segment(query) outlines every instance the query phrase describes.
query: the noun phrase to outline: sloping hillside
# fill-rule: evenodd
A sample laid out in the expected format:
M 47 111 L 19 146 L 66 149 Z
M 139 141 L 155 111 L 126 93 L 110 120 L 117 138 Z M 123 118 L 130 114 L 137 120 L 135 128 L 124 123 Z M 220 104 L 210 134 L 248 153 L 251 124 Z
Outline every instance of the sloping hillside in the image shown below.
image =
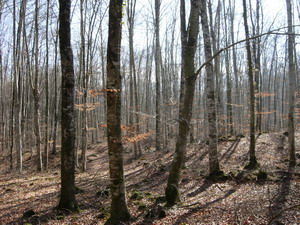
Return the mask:
M 288 168 L 288 160 L 287 141 L 283 134 L 275 133 L 273 134 L 261 134 L 257 139 L 257 154 L 261 168 L 255 172 L 244 171 L 243 167 L 247 164 L 249 140 L 245 137 L 226 140 L 225 137 L 219 144 L 220 156 L 222 169 L 229 176 L 221 181 L 213 181 L 205 179 L 208 173 L 208 148 L 205 143 L 193 144 L 188 147 L 187 160 L 182 175 L 181 187 L 182 197 L 182 203 L 170 208 L 165 206 L 163 195 L 173 150 L 171 143 L 169 151 L 157 152 L 150 148 L 144 151 L 144 155 L 139 159 L 135 160 L 131 151 L 131 146 L 126 146 L 125 161 L 125 169 L 129 208 L 132 216 L 132 224 L 211 224 L 215 223 L 224 224 L 274 224 L 293 224 L 300 223 L 300 167 Z M 88 151 L 88 171 L 84 173 L 77 173 L 76 182 L 78 189 L 77 199 L 80 207 L 80 213 L 66 215 L 53 209 L 57 205 L 59 194 L 59 154 L 51 157 L 51 169 L 47 172 L 40 173 L 34 172 L 34 160 L 26 155 L 25 174 L 3 173 L 0 177 L 0 224 L 103 224 L 109 213 L 109 186 L 107 146 L 100 144 L 91 147 Z M 1 156 L 1 165 L 5 165 L 5 157 Z M 295 140 L 299 139 L 299 132 Z M 295 145 L 299 147 L 299 140 Z

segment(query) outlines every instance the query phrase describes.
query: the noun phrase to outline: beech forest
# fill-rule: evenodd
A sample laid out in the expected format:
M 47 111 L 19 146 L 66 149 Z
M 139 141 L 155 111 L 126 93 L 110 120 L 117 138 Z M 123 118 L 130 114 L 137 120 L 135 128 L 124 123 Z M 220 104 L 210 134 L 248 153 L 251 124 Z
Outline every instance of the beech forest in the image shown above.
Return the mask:
M 212 224 L 246 225 L 251 224 L 271 225 L 300 224 L 300 0 L 293 0 L 0 0 L 0 225 L 74 224 L 87 225 L 189 225 Z

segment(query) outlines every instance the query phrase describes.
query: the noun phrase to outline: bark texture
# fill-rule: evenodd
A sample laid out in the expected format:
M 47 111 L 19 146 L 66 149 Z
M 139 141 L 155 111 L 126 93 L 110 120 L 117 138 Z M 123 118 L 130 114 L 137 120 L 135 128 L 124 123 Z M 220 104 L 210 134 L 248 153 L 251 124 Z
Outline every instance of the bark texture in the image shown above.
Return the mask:
M 249 33 L 249 29 L 247 19 L 247 7 L 246 0 L 243 0 L 243 15 L 245 31 L 246 39 L 247 63 L 248 61 L 248 74 L 250 93 L 250 151 L 249 149 L 250 159 L 249 164 L 245 167 L 248 169 L 253 169 L 258 165 L 257 162 L 255 151 L 255 99 L 254 90 L 255 92 L 254 81 L 252 59 L 251 49 L 249 37 L 250 37 Z
M 62 73 L 62 94 L 61 98 L 62 100 L 61 123 L 62 140 L 61 155 L 61 190 L 59 208 L 73 211 L 77 210 L 77 205 L 75 197 L 75 115 L 74 111 L 75 89 L 75 82 L 73 62 L 73 55 L 71 45 L 70 15 L 71 11 L 71 0 L 59 0 L 59 21 L 60 19 L 59 31 L 60 49 Z
M 160 43 L 160 10 L 161 0 L 155 0 L 155 72 L 156 86 L 155 84 L 156 92 L 156 99 L 155 112 L 156 118 L 155 116 L 156 126 L 156 149 L 157 151 L 161 150 L 162 135 L 161 130 L 161 113 L 160 108 L 161 108 L 160 104 L 161 98 L 161 64 Z
M 218 148 L 217 143 L 218 145 L 217 124 L 216 110 L 215 89 L 215 84 L 214 71 L 212 61 L 206 65 L 206 79 L 207 101 L 206 100 L 207 107 L 207 111 L 209 131 L 209 167 L 210 175 L 218 175 L 222 173 L 220 170 L 218 156 Z M 202 29 L 203 33 L 204 45 L 204 50 L 206 62 L 212 58 L 212 49 L 211 38 L 208 21 L 207 11 L 206 0 L 200 0 L 200 10 Z
M 195 84 L 196 80 L 194 60 L 197 44 L 197 40 L 199 29 L 199 0 L 191 0 L 191 7 L 189 23 L 190 25 L 188 32 L 187 39 L 182 41 L 183 45 L 182 55 L 183 61 L 182 69 L 184 82 L 182 84 L 181 88 L 183 88 L 182 95 L 179 107 L 179 130 L 176 145 L 175 154 L 172 163 L 165 192 L 167 202 L 169 205 L 173 205 L 180 201 L 179 187 L 179 183 L 181 175 L 181 170 L 184 162 L 189 131 L 190 129 L 190 123 L 192 115 L 192 109 L 195 90 Z M 181 27 L 182 38 L 186 37 L 184 33 L 186 32 L 184 27 L 185 23 L 184 19 L 182 18 Z M 185 8 L 184 1 L 181 1 L 181 10 Z M 185 13 L 181 13 L 181 17 L 184 17 L 185 17 Z
M 111 198 L 111 213 L 110 217 L 105 224 L 122 224 L 125 222 L 130 220 L 130 216 L 127 205 L 124 173 L 123 166 L 123 149 L 121 137 L 121 84 L 120 61 L 121 40 L 122 28 L 122 13 L 123 1 L 117 0 L 111 0 L 109 7 L 109 28 L 108 35 L 107 58 L 107 130 L 107 134 L 109 157 L 109 167 L 111 183 L 110 182 Z
M 291 0 L 286 0 L 287 11 L 288 27 L 288 63 L 289 73 L 288 77 L 289 79 L 289 101 L 288 122 L 288 130 L 289 136 L 288 134 L 289 149 L 290 161 L 290 165 L 293 166 L 296 164 L 295 145 L 295 130 L 294 117 L 295 105 L 294 107 L 295 101 L 295 93 L 294 95 L 295 90 L 296 74 L 295 59 L 294 55 L 295 41 L 295 36 L 293 32 L 292 11 Z

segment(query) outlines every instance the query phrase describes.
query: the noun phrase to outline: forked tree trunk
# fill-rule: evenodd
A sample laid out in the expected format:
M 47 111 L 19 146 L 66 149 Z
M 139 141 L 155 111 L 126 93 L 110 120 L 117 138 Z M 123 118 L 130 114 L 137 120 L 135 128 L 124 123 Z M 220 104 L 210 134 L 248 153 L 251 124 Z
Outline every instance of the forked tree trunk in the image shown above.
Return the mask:
M 77 211 L 77 205 L 75 197 L 75 115 L 74 111 L 75 95 L 75 80 L 73 64 L 73 55 L 71 45 L 71 30 L 70 28 L 71 0 L 59 0 L 59 22 L 60 20 L 59 29 L 60 51 L 61 58 L 62 78 L 62 93 L 61 97 L 62 101 L 61 118 L 61 133 L 62 137 L 61 144 L 61 186 L 59 208 L 73 211 Z
M 218 145 L 217 147 L 218 141 L 217 128 L 216 107 L 215 90 L 214 71 L 212 63 L 208 63 L 206 66 L 206 71 L 207 75 L 206 80 L 207 102 L 207 109 L 209 132 L 209 169 L 210 175 L 220 175 L 224 173 L 220 170 L 218 156 Z M 200 0 L 200 10 L 202 29 L 203 33 L 205 56 L 206 61 L 212 59 L 212 47 L 210 39 L 211 39 L 210 34 L 208 20 L 207 15 L 206 0 Z
M 123 0 L 111 0 L 109 6 L 109 26 L 108 35 L 107 58 L 107 130 L 107 134 L 109 157 L 109 163 L 111 199 L 111 213 L 110 218 L 104 223 L 113 225 L 122 223 L 130 220 L 130 216 L 127 205 L 124 173 L 123 166 L 123 147 L 121 138 L 121 87 L 120 58 L 122 27 L 122 16 Z
M 137 81 L 136 76 L 137 78 L 136 70 L 134 48 L 134 30 L 135 14 L 136 0 L 130 0 L 128 2 L 127 11 L 128 21 L 129 43 L 129 62 L 130 84 L 130 117 L 133 117 L 129 120 L 134 124 L 130 124 L 130 126 L 134 127 L 134 131 L 132 135 L 138 135 L 140 132 L 140 124 L 139 126 L 140 120 L 138 112 L 140 111 L 140 109 L 138 95 Z M 133 143 L 134 147 L 134 151 L 135 157 L 136 158 L 140 157 L 142 154 L 140 141 L 134 141 Z M 135 112 L 137 113 L 133 113 L 133 110 L 137 111 Z M 134 119 L 135 117 L 135 121 L 134 123 Z
M 182 46 L 182 53 L 183 63 L 182 67 L 183 75 L 182 79 L 184 79 L 184 86 L 180 87 L 185 89 L 182 93 L 181 100 L 179 107 L 179 130 L 176 145 L 175 154 L 171 166 L 170 172 L 168 178 L 167 186 L 165 192 L 167 202 L 169 205 L 173 205 L 180 201 L 179 186 L 179 182 L 180 180 L 182 167 L 185 159 L 188 136 L 190 127 L 190 123 L 192 115 L 192 110 L 195 88 L 195 84 L 196 80 L 194 60 L 197 46 L 197 41 L 199 29 L 199 0 L 191 0 L 191 4 L 189 24 L 188 35 L 186 36 L 182 34 L 186 32 L 185 27 L 185 13 L 183 10 L 185 7 L 185 2 L 182 0 L 180 6 L 182 11 L 181 16 L 181 28 L 182 38 L 189 37 L 181 42 L 186 44 Z
M 247 62 L 248 64 L 248 74 L 250 93 L 249 92 L 250 98 L 250 151 L 249 149 L 250 159 L 249 164 L 245 167 L 248 169 L 252 169 L 256 168 L 258 164 L 257 161 L 255 151 L 255 99 L 254 92 L 255 90 L 254 83 L 252 59 L 251 49 L 249 37 L 249 29 L 247 19 L 247 9 L 246 0 L 243 0 L 243 15 L 245 31 L 246 39 Z

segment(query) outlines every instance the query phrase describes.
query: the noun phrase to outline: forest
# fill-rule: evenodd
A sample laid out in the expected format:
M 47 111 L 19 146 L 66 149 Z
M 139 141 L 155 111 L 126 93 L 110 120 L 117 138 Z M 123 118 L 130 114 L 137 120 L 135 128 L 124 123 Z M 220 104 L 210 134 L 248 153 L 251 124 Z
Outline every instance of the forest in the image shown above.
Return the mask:
M 204 224 L 265 224 L 269 225 L 300 224 L 300 126 L 300 0 L 146 0 L 0 0 L 0 224 L 96 224 L 117 225 L 126 224 L 145 225 L 172 224 L 181 225 Z

